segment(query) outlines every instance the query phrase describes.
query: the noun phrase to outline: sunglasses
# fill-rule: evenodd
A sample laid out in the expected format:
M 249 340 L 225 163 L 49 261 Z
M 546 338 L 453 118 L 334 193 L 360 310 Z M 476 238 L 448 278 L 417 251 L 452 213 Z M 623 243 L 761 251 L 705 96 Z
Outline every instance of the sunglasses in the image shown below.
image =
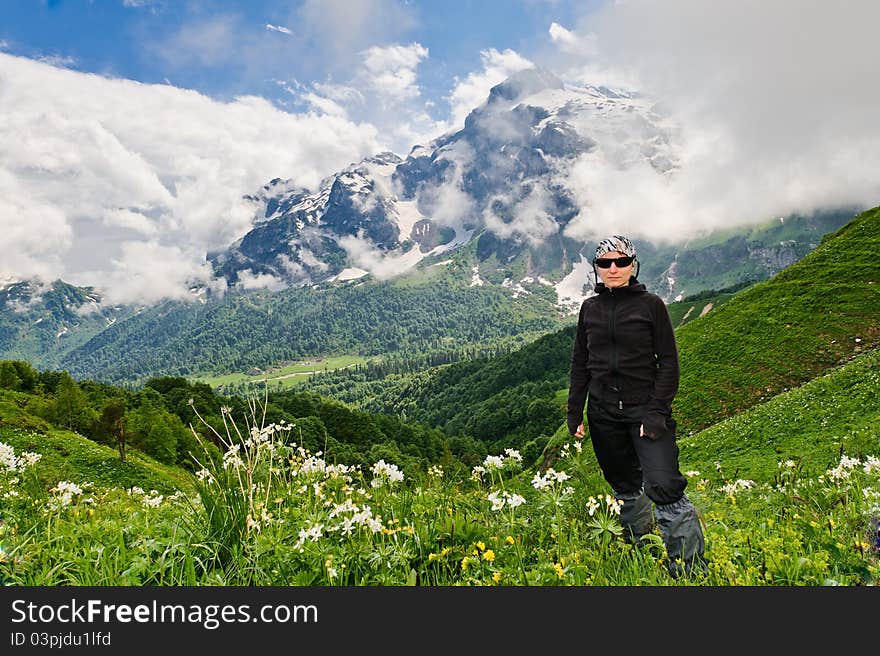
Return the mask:
M 635 258 L 632 256 L 621 256 L 623 257 L 611 258 L 597 258 L 593 261 L 597 267 L 603 269 L 610 268 L 612 264 L 616 264 L 618 268 L 623 268 L 631 265 Z

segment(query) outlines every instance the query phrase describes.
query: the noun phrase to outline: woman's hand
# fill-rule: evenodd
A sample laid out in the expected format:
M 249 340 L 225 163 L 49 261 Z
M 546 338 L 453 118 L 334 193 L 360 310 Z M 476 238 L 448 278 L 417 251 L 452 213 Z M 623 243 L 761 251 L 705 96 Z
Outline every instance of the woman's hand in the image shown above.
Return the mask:
M 585 430 L 584 423 L 581 423 L 578 427 L 574 435 L 575 438 L 580 439 L 584 438 L 585 436 Z

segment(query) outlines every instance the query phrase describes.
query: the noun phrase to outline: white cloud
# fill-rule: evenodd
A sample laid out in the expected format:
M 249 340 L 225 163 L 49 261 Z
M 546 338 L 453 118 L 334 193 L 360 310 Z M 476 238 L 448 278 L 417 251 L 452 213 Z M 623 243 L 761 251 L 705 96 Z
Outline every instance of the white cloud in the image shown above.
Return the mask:
M 247 290 L 260 289 L 267 289 L 273 291 L 277 291 L 286 288 L 287 284 L 282 280 L 270 274 L 255 274 L 249 269 L 238 272 L 238 285 Z
M 558 232 L 559 227 L 555 220 L 548 210 L 552 203 L 546 190 L 542 187 L 533 187 L 525 198 L 515 201 L 508 198 L 497 198 L 488 204 L 483 213 L 486 228 L 505 239 L 518 237 L 524 239 L 533 245 L 538 245 L 551 236 Z M 509 216 L 501 217 L 494 210 L 495 200 L 508 209 Z
M 407 46 L 396 45 L 385 47 L 374 46 L 364 52 L 364 74 L 368 86 L 376 91 L 377 95 L 387 102 L 398 103 L 401 99 L 416 98 L 421 94 L 416 81 L 416 68 L 421 61 L 428 56 L 428 50 L 416 42 Z
M 494 48 L 481 51 L 482 70 L 468 74 L 463 80 L 456 80 L 455 86 L 447 99 L 451 106 L 450 128 L 462 128 L 467 115 L 471 110 L 485 102 L 492 87 L 502 82 L 514 73 L 535 66 L 532 62 L 510 49 L 500 52 Z
M 595 35 L 591 34 L 584 35 L 580 35 L 553 21 L 548 30 L 552 42 L 563 52 L 580 57 L 584 57 L 594 55 L 596 50 L 595 41 Z
M 375 125 L 383 141 L 383 149 L 403 154 L 407 153 L 413 144 L 427 141 L 442 133 L 447 127 L 446 123 L 434 120 L 426 110 L 428 102 L 423 98 L 417 80 L 417 67 L 428 55 L 428 50 L 418 43 L 406 45 L 394 44 L 388 46 L 367 48 L 360 55 L 360 64 L 344 82 L 315 82 L 304 92 L 293 91 L 296 95 L 314 109 L 335 116 L 345 116 Z
M 573 234 L 585 234 L 598 226 L 643 233 L 647 237 L 677 239 L 698 229 L 732 225 L 827 208 L 880 204 L 880 85 L 880 61 L 874 51 L 875 27 L 880 19 L 880 5 L 869 0 L 849 2 L 840 7 L 816 0 L 780 0 L 770 3 L 748 0 L 715 1 L 710 11 L 697 0 L 671 0 L 661 3 L 633 0 L 612 4 L 581 22 L 578 34 L 593 34 L 596 51 L 578 62 L 582 73 L 613 73 L 662 102 L 673 120 L 682 127 L 683 147 L 680 170 L 667 181 L 644 169 L 590 168 L 586 159 L 575 171 L 573 181 L 583 201 L 581 217 L 573 224 Z
M 208 280 L 204 258 L 206 251 L 226 246 L 248 230 L 254 207 L 241 199 L 275 177 L 292 178 L 296 184 L 312 188 L 325 176 L 380 149 L 375 127 L 338 117 L 285 113 L 259 97 L 243 97 L 228 103 L 217 102 L 192 91 L 79 73 L 0 53 L 0 231 L 0 275 L 32 276 L 110 288 L 117 300 L 155 299 L 157 294 L 179 295 L 192 280 Z
M 293 32 L 289 28 L 282 26 L 278 26 L 270 24 L 266 24 L 266 29 L 270 31 L 274 31 L 288 35 L 293 35 Z

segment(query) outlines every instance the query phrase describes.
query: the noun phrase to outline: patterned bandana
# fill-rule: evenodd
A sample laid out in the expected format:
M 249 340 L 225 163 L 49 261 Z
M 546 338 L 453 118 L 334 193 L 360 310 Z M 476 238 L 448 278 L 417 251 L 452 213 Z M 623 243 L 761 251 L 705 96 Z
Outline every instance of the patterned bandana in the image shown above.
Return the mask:
M 614 251 L 619 252 L 627 256 L 636 257 L 636 249 L 630 240 L 623 236 L 619 235 L 614 235 L 599 242 L 595 252 L 595 258 L 599 258 L 610 252 Z

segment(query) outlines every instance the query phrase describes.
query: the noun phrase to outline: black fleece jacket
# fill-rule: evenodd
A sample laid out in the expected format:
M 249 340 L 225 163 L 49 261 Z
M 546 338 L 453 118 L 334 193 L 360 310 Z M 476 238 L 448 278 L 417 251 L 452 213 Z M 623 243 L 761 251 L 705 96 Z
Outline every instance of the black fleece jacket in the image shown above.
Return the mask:
M 667 418 L 671 416 L 671 405 L 679 385 L 679 364 L 674 332 L 666 305 L 660 297 L 647 291 L 645 286 L 632 277 L 627 287 L 609 288 L 602 283 L 595 285 L 596 295 L 584 300 L 580 309 L 576 333 L 571 356 L 570 383 L 567 410 L 567 423 L 570 433 L 574 434 L 583 419 L 584 407 L 588 393 L 592 398 L 608 404 L 645 405 L 643 424 L 648 437 L 660 437 L 667 429 Z

